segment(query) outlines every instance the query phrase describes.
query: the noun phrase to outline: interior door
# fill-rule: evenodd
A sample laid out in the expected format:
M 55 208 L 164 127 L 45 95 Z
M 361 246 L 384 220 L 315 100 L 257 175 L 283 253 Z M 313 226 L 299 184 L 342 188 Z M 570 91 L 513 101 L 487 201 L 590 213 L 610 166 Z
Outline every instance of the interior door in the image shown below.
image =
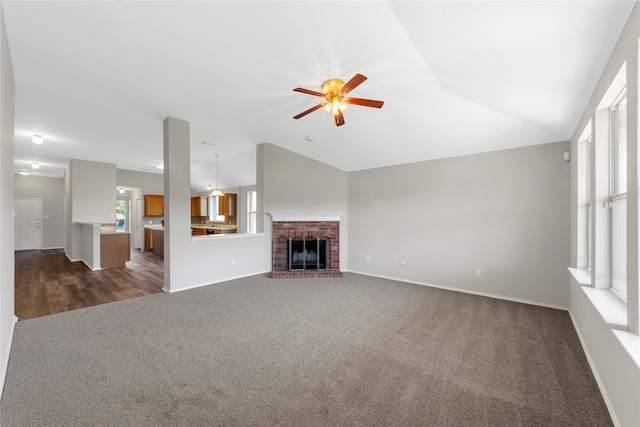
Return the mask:
M 41 249 L 41 229 L 42 203 L 41 199 L 14 199 L 14 250 L 24 250 Z

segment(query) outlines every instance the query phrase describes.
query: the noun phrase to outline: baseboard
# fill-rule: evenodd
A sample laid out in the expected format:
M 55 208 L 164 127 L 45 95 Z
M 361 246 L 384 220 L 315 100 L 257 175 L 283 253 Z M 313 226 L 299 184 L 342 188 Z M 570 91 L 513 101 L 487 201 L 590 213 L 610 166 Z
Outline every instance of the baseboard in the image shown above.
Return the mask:
M 568 311 L 568 307 L 523 299 L 510 297 L 502 295 L 476 291 L 465 289 L 428 283 L 386 276 L 351 270 L 349 272 L 362 275 L 397 281 L 447 290 L 481 296 L 509 301 L 542 307 Z
M 3 391 L 5 383 L 9 360 L 15 326 L 18 320 L 18 317 L 14 315 L 14 321 L 11 326 L 8 339 L 6 355 L 5 353 L 4 358 L 4 362 L 2 368 L 0 380 L 0 396 L 2 396 Z
M 65 252 L 65 255 L 70 262 L 75 262 L 84 261 L 81 259 L 73 259 L 69 257 L 68 253 Z
M 255 276 L 261 274 L 267 274 L 271 272 L 271 270 L 264 270 L 266 271 L 257 272 L 244 275 L 236 276 L 222 279 L 212 282 L 202 284 L 192 285 L 178 289 L 173 290 L 169 290 L 164 287 L 161 290 L 167 293 L 174 293 L 202 287 L 233 280 L 240 279 L 247 277 Z
M 598 372 L 589 352 L 588 348 L 572 312 L 569 308 L 568 312 L 582 347 L 591 370 L 599 389 L 614 425 L 615 426 L 621 426 L 615 414 L 613 406 Z

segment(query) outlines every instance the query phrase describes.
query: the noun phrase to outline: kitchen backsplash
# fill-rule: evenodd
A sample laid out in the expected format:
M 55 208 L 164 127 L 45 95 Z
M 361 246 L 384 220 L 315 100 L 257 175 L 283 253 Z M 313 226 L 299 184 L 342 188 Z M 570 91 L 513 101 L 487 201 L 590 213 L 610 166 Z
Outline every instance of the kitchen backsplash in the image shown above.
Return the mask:
M 143 223 L 144 225 L 155 224 L 159 225 L 163 223 L 164 217 L 157 217 L 155 216 L 151 217 L 147 217 L 143 216 Z

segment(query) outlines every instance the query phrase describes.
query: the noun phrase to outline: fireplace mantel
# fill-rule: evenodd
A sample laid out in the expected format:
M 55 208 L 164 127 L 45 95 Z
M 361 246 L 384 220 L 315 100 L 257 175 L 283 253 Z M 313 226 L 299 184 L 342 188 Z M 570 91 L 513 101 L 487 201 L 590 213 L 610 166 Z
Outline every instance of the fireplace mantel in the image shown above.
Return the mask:
M 320 222 L 333 221 L 340 221 L 342 213 L 293 213 L 280 212 L 276 213 L 269 213 L 273 221 L 286 221 L 290 222 L 299 221 L 316 221 Z

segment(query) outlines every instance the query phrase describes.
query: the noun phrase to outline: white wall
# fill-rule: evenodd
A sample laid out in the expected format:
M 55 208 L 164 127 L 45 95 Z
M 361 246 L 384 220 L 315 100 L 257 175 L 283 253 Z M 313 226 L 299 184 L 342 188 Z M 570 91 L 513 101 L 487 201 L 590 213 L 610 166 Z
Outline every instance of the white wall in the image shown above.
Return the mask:
M 165 270 L 164 291 L 173 292 L 210 284 L 232 279 L 266 272 L 270 270 L 270 262 L 265 255 L 267 245 L 264 234 L 250 235 L 204 236 L 192 238 L 190 228 L 190 198 L 186 196 L 191 194 L 190 178 L 189 122 L 170 117 L 164 120 L 164 184 L 165 206 Z
M 341 214 L 340 229 L 340 268 L 344 271 L 349 269 L 348 247 L 349 237 L 348 190 L 349 173 L 271 144 L 260 144 L 258 148 L 257 158 L 258 162 L 258 218 L 261 219 L 261 211 L 267 215 L 262 216 L 265 234 L 270 242 L 272 224 L 270 214 L 287 213 L 304 213 L 308 214 L 335 213 Z M 269 261 L 271 257 L 271 245 L 268 249 Z
M 116 168 L 115 164 L 72 159 L 66 169 L 64 178 L 65 196 L 64 200 L 65 208 L 65 224 L 66 228 L 65 251 L 67 257 L 72 261 L 79 261 L 83 260 L 82 249 L 82 226 L 78 223 L 115 223 L 116 183 Z
M 592 368 L 615 424 L 623 426 L 640 426 L 640 358 L 639 315 L 640 297 L 638 291 L 639 262 L 638 257 L 639 234 L 638 229 L 638 165 L 640 161 L 638 150 L 638 39 L 640 35 L 640 6 L 637 2 L 582 116 L 571 140 L 571 153 L 578 153 L 578 142 L 589 120 L 593 121 L 595 112 L 621 67 L 626 63 L 628 109 L 628 171 L 627 278 L 628 293 L 627 318 L 629 332 L 614 331 L 607 324 L 594 300 L 587 298 L 584 290 L 572 279 L 568 280 L 571 289 L 569 305 L 571 315 Z M 583 248 L 578 246 L 578 241 L 583 241 L 579 235 L 584 226 L 584 215 L 579 215 L 578 165 L 572 162 L 571 175 L 571 215 L 570 266 L 584 268 Z M 597 253 L 603 253 L 600 245 L 609 245 L 606 238 L 604 243 L 599 243 L 595 235 L 594 246 Z M 624 337 L 626 342 L 636 343 L 631 346 L 634 357 L 619 338 Z M 603 259 L 596 259 L 599 264 Z
M 140 188 L 143 194 L 151 194 L 164 195 L 164 179 L 162 174 L 151 173 L 117 169 L 117 186 Z
M 65 189 L 63 179 L 59 178 L 53 178 L 41 177 L 33 175 L 28 176 L 14 175 L 14 197 L 19 198 L 35 198 L 42 199 L 43 216 L 42 221 L 42 231 L 43 235 L 42 244 L 42 249 L 61 248 L 65 247 L 65 231 L 64 208 Z
M 12 65 L 8 44 L 2 6 L 0 2 L 0 395 L 2 394 L 15 322 L 14 305 L 14 228 L 13 214 L 14 200 L 14 121 L 15 87 Z
M 72 190 L 71 208 L 72 222 L 115 223 L 116 189 L 116 164 L 72 159 L 69 166 Z
M 549 144 L 354 172 L 349 174 L 349 255 L 350 271 L 424 284 L 428 284 L 549 306 L 568 307 L 567 266 L 569 259 L 569 163 L 563 159 L 563 153 L 569 149 L 568 143 Z M 475 269 L 481 269 L 481 277 L 475 277 Z M 406 266 L 401 268 L 399 260 L 405 260 Z

